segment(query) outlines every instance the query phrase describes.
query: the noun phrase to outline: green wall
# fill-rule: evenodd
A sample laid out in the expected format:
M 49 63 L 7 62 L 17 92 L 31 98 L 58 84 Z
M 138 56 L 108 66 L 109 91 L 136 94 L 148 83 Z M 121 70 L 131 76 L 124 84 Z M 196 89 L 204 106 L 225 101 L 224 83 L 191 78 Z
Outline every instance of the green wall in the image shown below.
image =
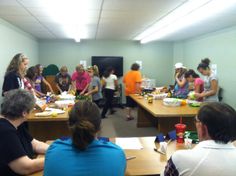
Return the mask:
M 210 58 L 213 64 L 217 64 L 217 74 L 219 78 L 219 83 L 223 90 L 223 101 L 227 103 L 236 108 L 235 94 L 236 80 L 235 76 L 236 74 L 236 26 L 231 28 L 220 31 L 213 33 L 207 34 L 203 36 L 182 42 L 178 42 L 174 43 L 174 56 L 173 63 L 179 60 L 183 62 L 188 68 L 192 68 L 196 70 L 197 67 L 201 60 L 206 57 Z
M 171 43 L 172 42 L 155 42 L 143 45 L 133 41 L 103 40 L 85 40 L 80 43 L 76 43 L 70 40 L 38 40 L 14 26 L 1 19 L 0 20 L 0 51 L 1 49 L 0 56 L 1 60 L 0 69 L 0 86 L 2 86 L 5 70 L 11 59 L 16 53 L 23 52 L 30 58 L 30 65 L 34 65 L 40 63 L 44 65 L 55 64 L 60 67 L 63 65 L 67 65 L 71 74 L 80 60 L 86 60 L 88 65 L 90 65 L 91 56 L 124 56 L 124 71 L 129 70 L 131 64 L 137 60 L 141 60 L 143 63 L 143 68 L 141 71 L 145 76 L 156 79 L 157 86 L 168 85 L 173 82 L 173 65 L 177 62 L 182 62 L 189 68 L 193 68 L 195 69 L 202 58 L 209 57 L 212 61 L 212 63 L 217 64 L 217 69 L 220 85 L 223 89 L 223 100 L 236 108 L 236 100 L 234 102 L 236 82 L 234 76 L 236 73 L 236 62 L 234 58 L 236 57 L 236 52 L 235 48 L 236 44 L 236 26 L 231 28 L 208 34 L 195 38 L 189 40 Z
M 54 62 L 59 68 L 63 65 L 69 66 L 68 67 L 70 74 L 75 70 L 75 66 L 79 63 L 80 60 L 87 60 L 87 65 L 91 65 L 91 56 L 124 56 L 124 73 L 130 68 L 131 64 L 137 60 L 141 60 L 143 63 L 143 67 L 141 71 L 146 77 L 152 78 L 156 79 L 156 84 L 160 86 L 169 84 L 172 76 L 167 71 L 172 69 L 172 55 L 173 57 L 172 43 L 164 42 L 158 42 L 145 45 L 141 45 L 140 43 L 132 41 L 101 40 L 87 40 L 80 43 L 75 43 L 74 41 L 66 40 L 61 41 L 43 40 L 39 41 L 39 53 L 40 63 L 46 66 Z
M 14 55 L 21 52 L 26 54 L 30 59 L 30 65 L 34 65 L 39 62 L 38 61 L 38 44 L 37 40 L 30 35 L 24 32 L 12 25 L 1 19 L 0 20 L 0 57 L 1 61 L 0 68 L 0 85 L 1 89 L 3 88 L 2 87 L 5 71 L 10 61 Z M 0 103 L 2 99 L 0 95 Z M 1 91 L 2 94 L 2 90 Z

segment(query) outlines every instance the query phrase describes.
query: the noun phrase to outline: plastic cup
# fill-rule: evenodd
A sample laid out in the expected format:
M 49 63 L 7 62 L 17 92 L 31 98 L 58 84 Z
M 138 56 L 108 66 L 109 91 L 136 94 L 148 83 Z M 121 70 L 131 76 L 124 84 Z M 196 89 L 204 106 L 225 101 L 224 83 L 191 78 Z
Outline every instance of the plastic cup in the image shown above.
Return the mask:
M 177 139 L 177 143 L 184 143 L 184 134 L 186 129 L 186 125 L 184 124 L 178 123 L 180 124 L 176 124 L 175 126 Z
M 190 149 L 192 146 L 192 139 L 186 138 L 184 139 L 185 147 L 185 148 Z

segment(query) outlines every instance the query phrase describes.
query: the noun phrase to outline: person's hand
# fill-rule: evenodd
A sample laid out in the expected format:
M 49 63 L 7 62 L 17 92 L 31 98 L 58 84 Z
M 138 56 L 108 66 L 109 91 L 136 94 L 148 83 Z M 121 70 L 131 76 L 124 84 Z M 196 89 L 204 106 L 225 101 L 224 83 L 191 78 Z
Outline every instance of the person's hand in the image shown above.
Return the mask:
M 80 91 L 80 95 L 84 95 L 84 91 L 82 91 L 81 93 Z
M 89 94 L 90 93 L 85 93 L 84 96 L 88 96 Z
M 200 98 L 202 98 L 204 96 L 200 93 L 196 93 L 194 94 L 197 99 Z
M 178 79 L 179 73 L 178 71 L 175 76 L 176 79 Z

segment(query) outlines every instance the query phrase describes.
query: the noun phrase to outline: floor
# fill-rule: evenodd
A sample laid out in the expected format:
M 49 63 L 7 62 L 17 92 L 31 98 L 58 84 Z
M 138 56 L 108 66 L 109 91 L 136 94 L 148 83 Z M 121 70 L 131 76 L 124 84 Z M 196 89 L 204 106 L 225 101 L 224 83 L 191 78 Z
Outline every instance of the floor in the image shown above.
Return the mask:
M 133 115 L 135 119 L 130 121 L 126 121 L 125 118 L 125 109 L 119 108 L 115 108 L 116 112 L 110 116 L 108 111 L 107 116 L 107 118 L 103 119 L 102 120 L 102 128 L 100 134 L 99 132 L 99 136 L 108 137 L 133 137 L 152 136 L 156 136 L 158 132 L 156 128 L 154 127 L 137 128 L 136 126 L 137 120 L 137 110 L 134 111 Z

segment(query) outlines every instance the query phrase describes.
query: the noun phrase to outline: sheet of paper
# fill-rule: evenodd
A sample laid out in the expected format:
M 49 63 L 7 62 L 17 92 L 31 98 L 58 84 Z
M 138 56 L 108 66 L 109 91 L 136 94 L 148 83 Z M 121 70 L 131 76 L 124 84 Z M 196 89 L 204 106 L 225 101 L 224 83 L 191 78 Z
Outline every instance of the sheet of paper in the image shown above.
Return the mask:
M 143 147 L 140 142 L 139 139 L 134 137 L 135 138 L 116 138 L 116 144 L 122 148 L 123 149 L 137 149 L 139 150 L 143 148 Z

